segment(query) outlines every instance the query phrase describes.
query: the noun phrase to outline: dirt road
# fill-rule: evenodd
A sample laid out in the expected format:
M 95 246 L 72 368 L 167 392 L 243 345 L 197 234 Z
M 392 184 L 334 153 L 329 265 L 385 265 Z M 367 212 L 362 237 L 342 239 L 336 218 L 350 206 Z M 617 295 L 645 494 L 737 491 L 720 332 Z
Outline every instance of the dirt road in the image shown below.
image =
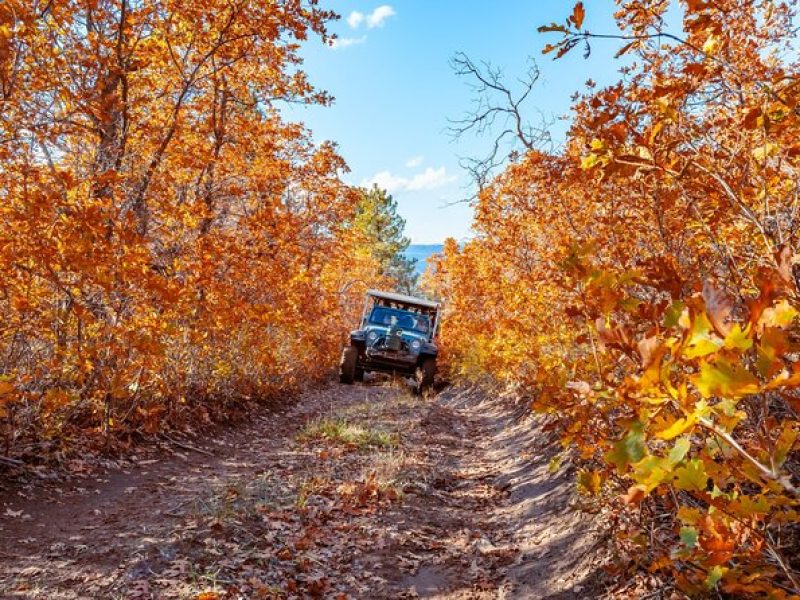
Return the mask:
M 449 389 L 432 398 L 417 398 L 401 385 L 382 380 L 355 386 L 333 385 L 303 396 L 283 412 L 266 414 L 247 425 L 177 448 L 175 452 L 134 459 L 129 468 L 92 471 L 71 482 L 10 488 L 0 496 L 0 594 L 4 598 L 335 598 L 583 598 L 603 595 L 597 545 L 602 536 L 592 519 L 574 508 L 573 476 L 549 469 L 557 444 L 532 420 L 506 402 L 463 389 Z

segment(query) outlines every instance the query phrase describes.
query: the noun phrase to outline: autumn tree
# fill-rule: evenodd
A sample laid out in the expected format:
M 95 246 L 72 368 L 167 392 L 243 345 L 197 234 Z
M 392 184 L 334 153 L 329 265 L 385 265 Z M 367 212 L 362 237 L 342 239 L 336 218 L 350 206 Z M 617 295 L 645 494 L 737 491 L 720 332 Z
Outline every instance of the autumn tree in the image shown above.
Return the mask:
M 320 9 L 315 1 L 293 2 L 159 0 L 154 2 L 49 0 L 9 1 L 0 5 L 0 217 L 4 225 L 0 234 L 0 313 L 4 325 L 0 334 L 0 416 L 8 425 L 8 449 L 23 434 L 61 440 L 70 432 L 101 432 L 106 442 L 132 431 L 157 432 L 165 421 L 222 411 L 228 404 L 266 397 L 292 388 L 304 379 L 323 377 L 337 355 L 341 331 L 353 317 L 348 299 L 380 276 L 376 261 L 367 254 L 352 262 L 361 243 L 344 224 L 353 218 L 358 195 L 338 178 L 345 165 L 329 144 L 315 145 L 304 127 L 283 120 L 280 109 L 285 102 L 326 103 L 329 98 L 312 87 L 300 67 L 299 47 L 311 35 L 327 40 L 325 24 L 334 14 Z M 352 268 L 358 268 L 360 284 L 348 285 Z
M 617 533 L 623 570 L 641 564 L 665 573 L 684 591 L 785 598 L 800 594 L 798 518 L 800 473 L 797 370 L 798 310 L 796 219 L 797 215 L 798 63 L 794 51 L 796 2 L 668 2 L 633 0 L 618 3 L 619 33 L 596 33 L 586 28 L 587 13 L 580 2 L 565 21 L 542 26 L 545 53 L 554 56 L 616 40 L 628 60 L 619 82 L 604 88 L 588 87 L 574 105 L 572 123 L 562 153 L 529 150 L 487 185 L 476 204 L 475 239 L 460 249 L 451 243 L 439 259 L 431 286 L 451 307 L 441 329 L 452 369 L 476 377 L 488 375 L 528 396 L 536 408 L 560 418 L 563 442 L 574 448 L 583 465 L 578 482 L 582 492 L 608 503 L 620 520 Z M 668 14 L 681 16 L 679 31 L 670 30 Z

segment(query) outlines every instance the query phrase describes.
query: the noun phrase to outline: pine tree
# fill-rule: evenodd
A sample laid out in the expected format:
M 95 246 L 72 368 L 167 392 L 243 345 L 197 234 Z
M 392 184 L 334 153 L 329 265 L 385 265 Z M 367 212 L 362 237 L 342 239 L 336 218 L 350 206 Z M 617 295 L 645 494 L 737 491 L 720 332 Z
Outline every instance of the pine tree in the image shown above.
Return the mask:
M 412 293 L 416 287 L 415 260 L 406 257 L 405 252 L 410 244 L 410 240 L 404 236 L 405 221 L 397 212 L 397 203 L 387 191 L 374 186 L 370 190 L 364 189 L 353 222 L 353 227 L 365 236 L 371 253 L 381 266 L 381 275 L 393 279 L 399 291 Z

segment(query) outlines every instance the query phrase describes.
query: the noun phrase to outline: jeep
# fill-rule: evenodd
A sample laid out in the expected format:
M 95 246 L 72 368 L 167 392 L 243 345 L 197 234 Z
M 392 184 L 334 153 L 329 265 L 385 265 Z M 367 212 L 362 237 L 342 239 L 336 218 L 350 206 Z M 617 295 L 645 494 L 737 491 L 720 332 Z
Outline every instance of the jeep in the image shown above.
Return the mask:
M 437 302 L 400 294 L 373 290 L 367 290 L 365 307 L 359 329 L 350 332 L 350 343 L 344 348 L 340 365 L 340 382 L 347 384 L 363 380 L 365 372 L 379 372 L 402 375 L 415 378 L 418 392 L 433 386 L 438 349 L 434 341 L 439 324 L 440 306 Z

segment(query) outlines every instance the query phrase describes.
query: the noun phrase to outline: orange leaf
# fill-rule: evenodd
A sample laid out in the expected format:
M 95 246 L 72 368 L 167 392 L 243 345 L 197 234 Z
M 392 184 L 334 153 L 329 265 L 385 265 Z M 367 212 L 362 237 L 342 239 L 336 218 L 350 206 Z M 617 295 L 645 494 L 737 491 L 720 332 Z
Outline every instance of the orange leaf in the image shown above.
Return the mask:
M 582 2 L 578 2 L 574 7 L 573 12 L 571 19 L 576 29 L 581 29 L 585 16 L 585 10 Z
M 702 295 L 705 302 L 707 312 L 710 320 L 715 330 L 724 338 L 729 332 L 732 326 L 726 322 L 732 310 L 732 302 L 722 289 L 716 286 L 711 282 L 707 280 L 703 285 Z
M 627 504 L 632 505 L 638 505 L 644 499 L 646 492 L 646 487 L 641 484 L 635 484 L 629 488 L 626 494 L 622 496 L 622 500 Z

